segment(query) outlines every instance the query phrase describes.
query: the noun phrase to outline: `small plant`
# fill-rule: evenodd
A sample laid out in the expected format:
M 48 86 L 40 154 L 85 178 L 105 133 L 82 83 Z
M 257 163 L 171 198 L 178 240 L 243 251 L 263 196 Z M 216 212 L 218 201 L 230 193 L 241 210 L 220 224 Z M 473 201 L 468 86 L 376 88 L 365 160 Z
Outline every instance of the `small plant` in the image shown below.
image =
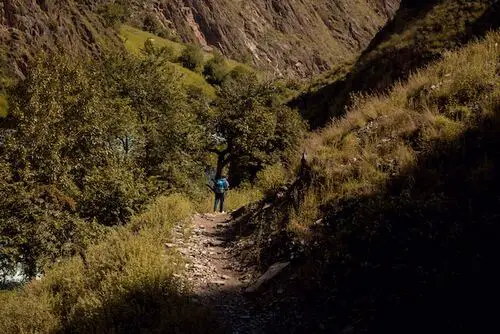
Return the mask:
M 109 2 L 102 5 L 99 11 L 105 22 L 106 26 L 111 27 L 117 27 L 119 24 L 124 22 L 129 15 L 128 11 L 127 6 L 118 1 L 116 2 Z
M 209 83 L 215 85 L 220 85 L 224 80 L 226 76 L 229 72 L 228 64 L 223 56 L 220 52 L 215 52 L 213 56 L 205 65 L 203 70 L 203 74 Z

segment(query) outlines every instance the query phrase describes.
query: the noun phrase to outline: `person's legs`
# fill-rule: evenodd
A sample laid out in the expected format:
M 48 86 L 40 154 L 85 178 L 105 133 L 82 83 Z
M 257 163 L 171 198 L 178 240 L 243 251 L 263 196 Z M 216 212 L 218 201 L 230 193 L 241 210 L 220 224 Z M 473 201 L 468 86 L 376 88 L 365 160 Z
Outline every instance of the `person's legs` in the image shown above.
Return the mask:
M 219 194 L 215 193 L 214 208 L 214 212 L 218 211 L 217 210 L 217 209 L 219 202 Z
M 223 193 L 221 194 L 220 195 L 220 212 L 223 212 L 224 210 L 224 206 L 225 194 Z

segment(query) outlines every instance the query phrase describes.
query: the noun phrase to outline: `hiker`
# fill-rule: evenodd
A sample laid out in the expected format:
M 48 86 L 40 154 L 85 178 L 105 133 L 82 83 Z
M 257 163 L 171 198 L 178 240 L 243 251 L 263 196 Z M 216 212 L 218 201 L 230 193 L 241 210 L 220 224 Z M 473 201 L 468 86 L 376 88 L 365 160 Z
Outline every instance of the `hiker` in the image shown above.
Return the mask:
M 225 193 L 229 188 L 229 184 L 225 176 L 221 176 L 215 181 L 214 186 L 215 199 L 214 206 L 214 212 L 217 212 L 217 207 L 220 206 L 220 212 L 224 214 L 224 207 Z

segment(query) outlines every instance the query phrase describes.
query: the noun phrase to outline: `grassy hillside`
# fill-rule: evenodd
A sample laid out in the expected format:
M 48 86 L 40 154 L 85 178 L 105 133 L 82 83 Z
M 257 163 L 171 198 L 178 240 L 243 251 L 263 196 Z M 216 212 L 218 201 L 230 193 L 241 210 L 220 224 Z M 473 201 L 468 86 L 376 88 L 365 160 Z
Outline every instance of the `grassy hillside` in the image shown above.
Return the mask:
M 430 62 L 441 58 L 445 50 L 453 49 L 472 39 L 477 36 L 484 36 L 485 33 L 499 24 L 500 6 L 498 2 L 491 0 L 461 1 L 451 0 L 435 0 L 419 2 L 409 0 L 403 2 L 393 21 L 388 24 L 375 38 L 355 64 L 345 66 L 331 75 L 327 84 L 322 87 L 309 90 L 291 103 L 302 110 L 304 115 L 314 127 L 325 125 L 332 117 L 344 114 L 345 106 L 351 103 L 350 97 L 353 92 L 383 91 L 391 86 L 397 80 L 405 80 L 414 71 Z
M 412 75 L 408 83 L 396 85 L 388 94 L 356 99 L 347 115 L 311 137 L 305 147 L 311 161 L 285 200 L 278 200 L 272 210 L 261 214 L 261 219 L 274 221 L 263 224 L 259 233 L 273 236 L 259 241 L 263 251 L 258 255 L 264 267 L 279 259 L 289 259 L 289 248 L 305 262 L 303 281 L 294 288 L 304 292 L 304 280 L 309 288 L 302 296 L 303 306 L 316 322 L 311 324 L 313 330 L 319 321 L 327 322 L 330 330 L 349 328 L 354 332 L 387 332 L 392 329 L 401 332 L 473 332 L 494 322 L 489 307 L 498 295 L 498 276 L 493 264 L 500 245 L 499 212 L 499 156 L 498 137 L 500 133 L 500 31 L 489 35 L 485 41 L 475 42 L 461 51 L 445 53 L 441 61 Z M 307 245 L 298 248 L 297 238 Z
M 186 47 L 186 45 L 181 43 L 175 42 L 155 35 L 127 25 L 122 25 L 119 31 L 121 37 L 124 42 L 126 49 L 130 51 L 133 55 L 141 56 L 141 50 L 144 46 L 144 42 L 150 39 L 154 40 L 154 45 L 160 48 L 164 47 L 169 48 L 172 52 L 172 58 L 177 59 Z M 215 97 L 215 90 L 205 79 L 200 73 L 197 73 L 185 68 L 179 64 L 172 62 L 172 66 L 180 73 L 183 75 L 183 79 L 186 85 L 193 85 L 202 89 L 208 96 Z M 248 70 L 252 70 L 247 65 L 228 59 L 227 62 L 227 71 L 232 70 L 237 66 Z M 204 52 L 204 62 L 206 62 L 213 58 L 213 53 L 208 52 Z
M 154 39 L 154 44 L 158 47 L 165 47 L 170 48 L 173 52 L 173 57 L 179 57 L 182 51 L 185 47 L 185 45 L 165 39 L 150 33 L 125 25 L 120 28 L 120 34 L 127 50 L 128 50 L 133 54 L 137 56 L 141 56 L 141 50 L 144 46 L 144 43 L 149 39 Z M 201 88 L 208 96 L 215 97 L 215 89 L 211 85 L 207 83 L 204 77 L 200 74 L 189 70 L 176 63 L 172 63 L 172 65 L 182 76 L 184 84 Z M 209 55 L 206 55 L 206 59 L 208 59 Z

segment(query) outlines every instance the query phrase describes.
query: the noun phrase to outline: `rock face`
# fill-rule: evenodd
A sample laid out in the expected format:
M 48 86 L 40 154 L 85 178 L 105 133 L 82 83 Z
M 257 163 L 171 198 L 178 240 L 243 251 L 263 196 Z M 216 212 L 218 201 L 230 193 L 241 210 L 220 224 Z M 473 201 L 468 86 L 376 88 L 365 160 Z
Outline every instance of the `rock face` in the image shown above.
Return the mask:
M 41 0 L 0 0 L 0 46 L 10 59 L 16 59 L 16 72 L 23 73 L 28 59 L 41 50 L 62 48 L 66 51 L 98 53 L 103 47 L 118 41 L 115 33 L 104 25 L 99 13 L 105 4 L 114 2 L 122 4 L 135 25 L 144 26 L 144 22 L 152 17 L 160 25 L 184 41 L 198 44 L 206 49 L 217 48 L 228 57 L 253 64 L 259 68 L 269 70 L 279 75 L 303 77 L 330 69 L 343 62 L 352 60 L 360 54 L 375 35 L 395 13 L 401 0 L 360 0 L 355 2 L 348 0 L 256 0 L 252 1 L 236 0 L 119 0 L 61 0 L 57 1 Z
M 18 75 L 22 75 L 29 59 L 46 50 L 62 49 L 70 53 L 97 53 L 104 47 L 119 41 L 114 32 L 104 26 L 102 20 L 95 13 L 94 2 L 79 0 L 54 1 L 50 0 L 0 0 L 0 53 L 11 60 L 15 60 L 13 69 Z
M 173 30 L 186 42 L 193 42 L 207 48 L 214 47 L 221 51 L 227 56 L 242 61 L 250 61 L 260 68 L 271 70 L 278 74 L 306 76 L 312 73 L 317 73 L 330 69 L 339 63 L 353 59 L 368 45 L 374 36 L 394 14 L 399 6 L 400 0 L 364 0 L 360 1 L 340 0 L 256 0 L 252 1 L 234 0 L 178 0 L 164 1 L 150 0 L 141 2 L 140 9 L 154 15 L 165 26 Z

